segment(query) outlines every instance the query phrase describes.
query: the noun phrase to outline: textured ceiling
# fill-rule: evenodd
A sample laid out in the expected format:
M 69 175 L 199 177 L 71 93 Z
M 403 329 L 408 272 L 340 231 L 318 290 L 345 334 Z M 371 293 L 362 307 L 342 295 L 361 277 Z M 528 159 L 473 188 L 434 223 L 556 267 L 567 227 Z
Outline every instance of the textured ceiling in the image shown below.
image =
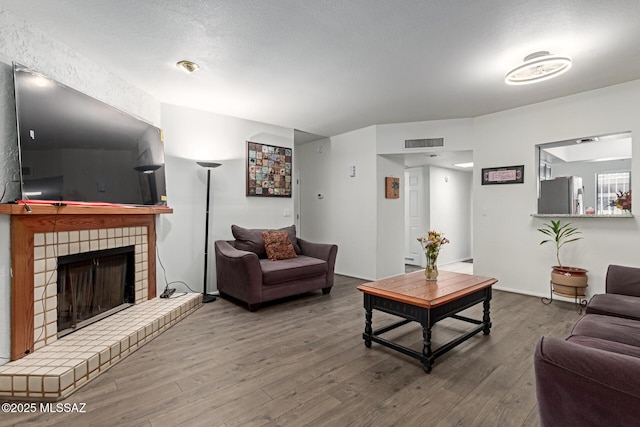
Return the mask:
M 436 1 L 416 0 L 229 0 L 225 1 L 199 0 L 0 0 L 1 6 L 164 102 L 285 126 L 320 135 L 330 136 L 375 124 L 477 116 L 640 78 L 640 0 L 539 0 L 535 1 L 461 0 Z M 520 63 L 523 57 L 540 49 L 571 56 L 575 64 L 567 74 L 546 82 L 525 86 L 509 86 L 503 83 L 504 72 Z M 201 70 L 189 76 L 175 67 L 176 61 L 186 58 L 200 63 Z

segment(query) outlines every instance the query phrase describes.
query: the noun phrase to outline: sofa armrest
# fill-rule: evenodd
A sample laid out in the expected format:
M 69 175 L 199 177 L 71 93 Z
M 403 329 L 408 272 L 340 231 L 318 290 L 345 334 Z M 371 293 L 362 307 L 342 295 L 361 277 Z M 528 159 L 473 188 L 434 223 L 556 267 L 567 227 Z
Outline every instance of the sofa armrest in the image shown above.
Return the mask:
M 298 238 L 298 243 L 301 249 L 302 254 L 308 256 L 324 260 L 328 263 L 327 280 L 327 288 L 333 287 L 335 263 L 338 249 L 337 245 L 333 244 L 314 243 Z
M 615 265 L 610 265 L 608 268 L 606 278 L 606 293 L 610 293 L 634 296 L 640 296 L 640 268 L 630 267 Z
M 589 347 L 552 337 L 543 337 L 538 343 L 534 357 L 536 389 L 541 426 L 580 425 L 635 425 L 637 421 L 637 412 L 640 405 L 640 359 L 632 356 L 623 355 Z
M 227 241 L 220 240 L 215 242 L 216 271 L 217 285 L 217 289 L 221 292 L 232 296 L 250 304 L 259 304 L 262 300 L 262 271 L 258 257 L 255 253 L 246 251 L 238 250 Z

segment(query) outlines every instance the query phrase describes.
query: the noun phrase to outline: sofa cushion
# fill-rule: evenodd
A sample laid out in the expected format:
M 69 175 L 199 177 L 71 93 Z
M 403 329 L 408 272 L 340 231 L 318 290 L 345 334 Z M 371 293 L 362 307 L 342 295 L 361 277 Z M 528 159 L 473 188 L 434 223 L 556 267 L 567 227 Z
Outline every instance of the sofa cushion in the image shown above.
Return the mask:
M 233 237 L 236 239 L 235 245 L 236 249 L 253 252 L 260 258 L 266 258 L 267 255 L 264 241 L 262 237 L 262 232 L 271 230 L 265 229 L 249 229 L 237 226 L 232 224 L 231 228 Z M 297 242 L 296 231 L 295 225 L 289 226 L 278 230 L 287 232 L 295 250 L 296 254 L 301 254 L 300 248 Z
M 628 295 L 633 296 L 640 296 L 640 268 L 615 265 L 610 265 L 607 271 L 605 288 L 607 293 Z
M 586 309 L 586 313 L 608 315 L 631 319 L 640 320 L 640 298 L 638 297 L 615 294 L 599 294 L 592 297 Z
M 295 280 L 322 275 L 327 273 L 328 264 L 324 261 L 316 258 L 301 255 L 295 258 L 284 260 L 272 261 L 265 259 L 260 260 L 263 276 L 263 285 L 273 285 Z
M 588 347 L 625 355 L 632 356 L 640 358 L 640 347 L 599 338 L 583 336 L 575 336 L 573 335 L 566 339 L 568 341 Z
M 288 234 L 284 231 L 277 231 L 268 231 L 262 232 L 262 236 L 265 243 L 265 248 L 267 256 L 270 261 L 284 260 L 294 258 L 297 256 Z
M 572 335 L 599 338 L 624 344 L 640 347 L 640 321 L 610 316 L 591 314 L 587 314 L 580 319 L 573 327 Z

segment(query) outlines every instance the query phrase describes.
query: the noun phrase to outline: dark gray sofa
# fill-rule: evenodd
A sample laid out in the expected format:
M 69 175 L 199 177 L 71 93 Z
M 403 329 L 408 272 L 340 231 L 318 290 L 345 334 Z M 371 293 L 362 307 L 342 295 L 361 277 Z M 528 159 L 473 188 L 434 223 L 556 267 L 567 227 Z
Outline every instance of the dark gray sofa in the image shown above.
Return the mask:
M 541 426 L 615 426 L 640 425 L 640 268 L 610 265 L 606 276 L 606 293 L 593 296 L 589 302 L 584 316 L 574 325 L 571 335 L 565 340 L 552 337 L 544 337 L 538 342 L 534 357 L 536 388 Z
M 232 232 L 235 240 L 220 240 L 215 242 L 217 288 L 222 297 L 231 297 L 246 303 L 250 311 L 256 311 L 261 303 L 321 289 L 324 294 L 328 294 L 333 286 L 335 261 L 337 253 L 337 246 L 332 244 L 313 243 L 296 237 L 295 225 L 280 229 L 287 232 L 297 254 L 296 258 L 274 261 L 268 260 L 261 233 L 269 230 L 257 229 L 248 229 L 233 225 Z

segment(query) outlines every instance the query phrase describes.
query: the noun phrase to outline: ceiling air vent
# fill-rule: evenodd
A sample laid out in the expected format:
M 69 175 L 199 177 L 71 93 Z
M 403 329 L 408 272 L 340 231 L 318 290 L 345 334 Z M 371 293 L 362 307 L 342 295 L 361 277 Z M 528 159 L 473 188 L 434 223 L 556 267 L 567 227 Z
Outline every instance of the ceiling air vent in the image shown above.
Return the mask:
M 405 149 L 429 148 L 434 147 L 444 147 L 444 138 L 427 138 L 425 139 L 411 139 L 405 140 Z

